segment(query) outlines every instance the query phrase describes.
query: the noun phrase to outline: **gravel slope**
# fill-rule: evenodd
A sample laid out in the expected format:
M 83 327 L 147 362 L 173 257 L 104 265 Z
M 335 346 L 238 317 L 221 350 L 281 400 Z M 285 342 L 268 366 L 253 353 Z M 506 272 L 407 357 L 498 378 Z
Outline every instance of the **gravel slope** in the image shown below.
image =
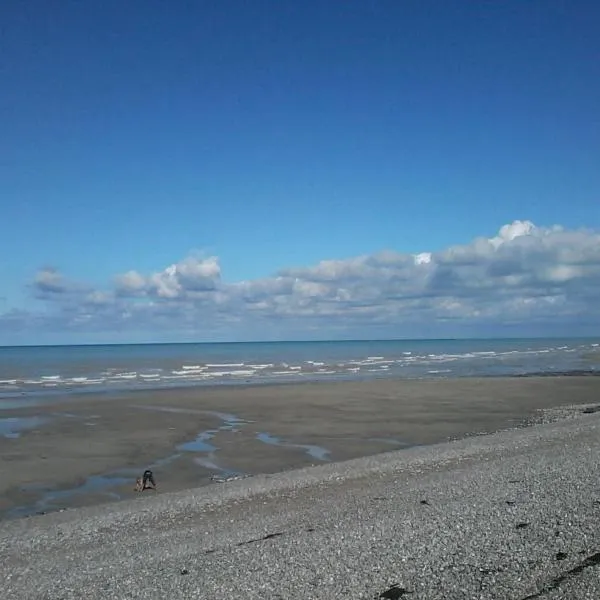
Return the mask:
M 423 600 L 444 599 L 600 599 L 600 417 L 599 413 L 565 421 L 301 470 L 109 505 L 7 522 L 0 525 L 0 597 L 8 599 L 134 598 L 187 599 L 196 598 L 333 599 L 370 598 Z

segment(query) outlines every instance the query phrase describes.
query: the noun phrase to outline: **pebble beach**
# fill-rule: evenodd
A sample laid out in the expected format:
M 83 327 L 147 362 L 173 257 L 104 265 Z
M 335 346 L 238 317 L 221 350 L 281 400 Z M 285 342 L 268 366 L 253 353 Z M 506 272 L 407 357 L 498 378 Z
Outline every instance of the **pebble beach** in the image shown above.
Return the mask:
M 592 405 L 555 412 L 543 424 L 269 475 L 263 475 L 184 491 L 144 496 L 139 499 L 4 522 L 0 528 L 0 569 L 3 597 L 12 599 L 139 598 L 173 599 L 208 598 L 315 599 L 350 598 L 419 599 L 594 599 L 600 597 L 600 467 L 600 416 Z

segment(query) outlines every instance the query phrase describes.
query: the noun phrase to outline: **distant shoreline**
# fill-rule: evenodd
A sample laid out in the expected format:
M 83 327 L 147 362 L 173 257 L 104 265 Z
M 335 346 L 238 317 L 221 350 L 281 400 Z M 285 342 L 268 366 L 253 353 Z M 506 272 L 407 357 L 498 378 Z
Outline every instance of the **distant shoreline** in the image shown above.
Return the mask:
M 344 340 L 309 342 L 251 342 L 187 344 L 17 347 L 0 349 L 0 409 L 7 398 L 54 396 L 65 393 L 122 392 L 137 388 L 141 390 L 199 388 L 209 387 L 283 384 L 310 381 L 361 381 L 394 378 L 405 380 L 439 378 L 488 377 L 588 374 L 600 367 L 600 342 L 594 338 L 552 339 L 483 339 L 455 340 Z
M 10 394 L 0 392 L 0 417 L 2 412 L 11 409 L 3 407 L 3 401 L 23 400 L 23 408 L 38 404 L 26 401 L 30 399 L 55 399 L 60 403 L 62 397 L 66 400 L 75 397 L 111 397 L 132 394 L 145 394 L 157 392 L 179 392 L 193 390 L 214 391 L 226 388 L 239 389 L 316 385 L 325 384 L 364 383 L 382 381 L 410 382 L 417 381 L 441 381 L 489 379 L 511 379 L 583 377 L 600 377 L 600 368 L 598 369 L 576 369 L 565 371 L 534 371 L 525 373 L 503 374 L 493 374 L 421 376 L 401 376 L 396 374 L 371 376 L 351 375 L 323 378 L 309 378 L 290 380 L 249 380 L 239 381 L 231 380 L 220 382 L 212 381 L 144 386 L 143 384 L 130 387 L 122 387 L 87 389 L 78 388 L 70 389 L 66 387 L 56 390 L 43 390 Z

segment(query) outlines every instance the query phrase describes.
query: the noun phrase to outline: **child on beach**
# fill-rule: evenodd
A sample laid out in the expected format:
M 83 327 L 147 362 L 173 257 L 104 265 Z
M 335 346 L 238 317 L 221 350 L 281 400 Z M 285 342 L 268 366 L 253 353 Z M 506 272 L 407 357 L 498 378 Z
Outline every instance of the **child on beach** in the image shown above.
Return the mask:
M 143 491 L 147 489 L 152 489 L 156 490 L 156 485 L 153 474 L 151 470 L 148 469 L 144 471 L 142 478 L 138 478 L 136 481 L 136 485 L 133 491 Z

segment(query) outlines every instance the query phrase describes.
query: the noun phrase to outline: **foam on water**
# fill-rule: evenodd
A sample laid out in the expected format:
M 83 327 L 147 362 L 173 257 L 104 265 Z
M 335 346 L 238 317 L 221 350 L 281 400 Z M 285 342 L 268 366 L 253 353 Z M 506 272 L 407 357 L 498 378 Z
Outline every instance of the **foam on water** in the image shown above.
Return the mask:
M 123 391 L 130 389 L 153 389 L 183 386 L 261 383 L 331 378 L 399 377 L 408 378 L 454 376 L 483 376 L 592 369 L 598 366 L 590 363 L 589 354 L 597 351 L 599 344 L 597 340 L 440 340 L 432 341 L 288 343 L 131 346 L 34 349 L 25 348 L 0 348 L 0 398 L 58 394 L 66 392 Z

